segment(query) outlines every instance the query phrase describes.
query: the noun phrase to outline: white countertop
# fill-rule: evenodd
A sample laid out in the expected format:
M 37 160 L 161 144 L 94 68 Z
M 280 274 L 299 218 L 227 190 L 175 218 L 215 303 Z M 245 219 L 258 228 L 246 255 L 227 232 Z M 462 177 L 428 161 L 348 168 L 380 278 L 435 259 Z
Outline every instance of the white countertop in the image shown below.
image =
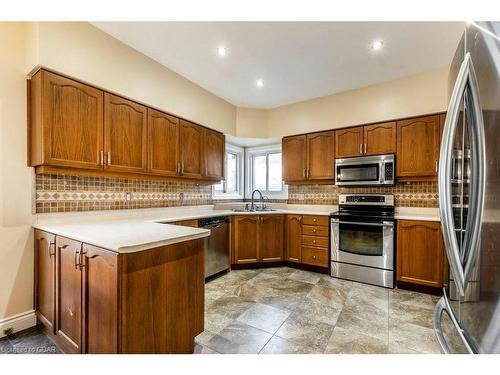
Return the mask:
M 144 209 L 41 214 L 33 215 L 33 227 L 45 231 L 120 253 L 134 252 L 205 237 L 210 236 L 210 230 L 204 229 L 165 224 L 171 222 L 220 216 L 243 215 L 254 215 L 256 212 L 233 212 L 232 208 L 243 207 L 244 203 L 231 203 L 224 204 Z M 338 206 L 267 204 L 276 211 L 257 212 L 262 215 L 273 214 L 329 215 L 337 210 Z M 439 221 L 439 212 L 437 208 L 420 208 L 398 207 L 395 214 L 396 219 Z

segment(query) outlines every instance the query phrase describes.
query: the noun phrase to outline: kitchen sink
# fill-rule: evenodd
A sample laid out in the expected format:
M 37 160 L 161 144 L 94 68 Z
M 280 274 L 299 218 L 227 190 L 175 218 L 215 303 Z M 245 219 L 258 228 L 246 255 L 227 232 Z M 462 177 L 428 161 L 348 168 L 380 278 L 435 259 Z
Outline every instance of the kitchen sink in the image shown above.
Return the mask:
M 252 210 L 249 208 L 233 208 L 232 211 L 235 212 L 264 212 L 277 211 L 277 209 L 269 208 L 256 208 Z

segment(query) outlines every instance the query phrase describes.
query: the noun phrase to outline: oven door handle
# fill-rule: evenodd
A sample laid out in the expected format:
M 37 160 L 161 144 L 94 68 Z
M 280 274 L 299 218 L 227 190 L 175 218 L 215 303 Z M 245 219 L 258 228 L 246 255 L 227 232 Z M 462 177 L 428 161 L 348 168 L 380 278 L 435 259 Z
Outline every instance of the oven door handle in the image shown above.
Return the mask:
M 389 227 L 393 227 L 395 223 L 391 222 L 376 223 L 366 222 L 362 222 L 344 221 L 340 221 L 332 220 L 333 223 L 342 224 L 350 224 L 359 225 L 376 226 Z

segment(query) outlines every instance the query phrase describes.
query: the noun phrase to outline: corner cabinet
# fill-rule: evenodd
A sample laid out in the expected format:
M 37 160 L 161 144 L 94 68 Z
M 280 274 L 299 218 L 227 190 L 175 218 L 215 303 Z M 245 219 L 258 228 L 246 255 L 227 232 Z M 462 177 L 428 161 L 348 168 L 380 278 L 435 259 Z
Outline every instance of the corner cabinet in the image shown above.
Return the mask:
M 399 220 L 397 226 L 397 281 L 402 282 L 440 288 L 444 286 L 447 282 L 448 267 L 441 230 L 441 226 L 439 222 L 404 220 Z
M 138 103 L 48 71 L 41 68 L 29 81 L 28 89 L 29 157 L 29 165 L 35 167 L 35 173 L 60 173 L 78 175 L 139 178 L 146 177 L 159 179 L 164 178 L 186 179 L 206 182 L 219 181 L 224 178 L 225 136 L 221 133 L 148 107 Z
M 302 231 L 302 215 L 286 215 L 285 242 L 286 249 L 285 256 L 285 260 L 296 263 L 301 263 Z
M 397 122 L 397 151 L 396 174 L 399 180 L 415 180 L 428 179 L 433 180 L 437 178 L 441 136 L 440 122 L 439 115 L 435 115 L 404 120 Z
M 334 159 L 335 147 L 334 131 L 325 131 L 290 137 L 284 137 L 282 141 L 283 165 L 283 180 L 290 183 L 305 182 L 333 182 Z
M 47 335 L 66 353 L 165 353 L 194 353 L 194 337 L 204 330 L 204 269 L 203 238 L 131 253 L 118 253 L 35 229 L 35 307 L 38 322 Z
M 277 215 L 267 214 L 265 215 L 238 215 L 232 217 L 232 254 L 233 264 L 246 264 L 283 261 L 284 215 Z

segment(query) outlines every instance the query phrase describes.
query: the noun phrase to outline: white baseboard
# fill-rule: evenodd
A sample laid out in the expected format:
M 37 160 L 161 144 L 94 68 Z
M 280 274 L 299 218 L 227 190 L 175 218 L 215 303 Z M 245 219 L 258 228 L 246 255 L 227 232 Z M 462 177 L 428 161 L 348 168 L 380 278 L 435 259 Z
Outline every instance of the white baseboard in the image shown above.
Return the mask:
M 26 312 L 9 317 L 0 320 L 0 338 L 5 336 L 4 331 L 11 328 L 13 332 L 18 332 L 36 325 L 36 315 L 34 309 Z

